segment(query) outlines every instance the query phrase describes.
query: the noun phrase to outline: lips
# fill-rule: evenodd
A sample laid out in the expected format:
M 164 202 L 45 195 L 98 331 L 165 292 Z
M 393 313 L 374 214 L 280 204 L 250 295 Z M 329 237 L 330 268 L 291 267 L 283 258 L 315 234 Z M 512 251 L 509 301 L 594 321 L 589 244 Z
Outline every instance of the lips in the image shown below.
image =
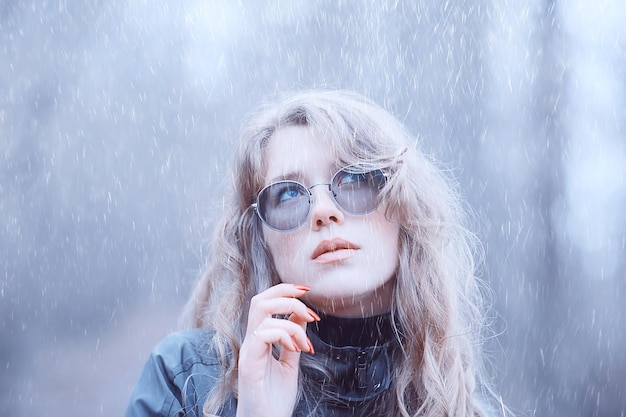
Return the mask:
M 324 240 L 317 245 L 310 258 L 314 260 L 327 253 L 342 250 L 352 250 L 359 249 L 359 246 L 353 243 L 343 239 L 339 238 L 336 238 L 328 240 Z

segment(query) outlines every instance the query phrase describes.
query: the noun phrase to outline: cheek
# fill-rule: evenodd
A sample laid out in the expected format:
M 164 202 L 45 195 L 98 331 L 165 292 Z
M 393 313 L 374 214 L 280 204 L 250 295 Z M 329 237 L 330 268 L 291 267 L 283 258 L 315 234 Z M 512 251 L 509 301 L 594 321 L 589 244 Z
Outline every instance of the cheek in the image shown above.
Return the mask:
M 292 282 L 287 277 L 295 277 L 295 274 L 298 270 L 297 265 L 302 265 L 301 255 L 299 241 L 295 232 L 287 233 L 283 233 L 274 231 L 270 229 L 266 229 L 264 234 L 266 243 L 280 279 L 284 282 Z
M 385 274 L 395 274 L 399 264 L 399 241 L 400 229 L 399 225 L 384 221 L 378 231 L 374 236 L 377 236 L 378 246 L 379 250 L 375 252 L 373 266 L 377 265 L 380 269 L 384 269 Z

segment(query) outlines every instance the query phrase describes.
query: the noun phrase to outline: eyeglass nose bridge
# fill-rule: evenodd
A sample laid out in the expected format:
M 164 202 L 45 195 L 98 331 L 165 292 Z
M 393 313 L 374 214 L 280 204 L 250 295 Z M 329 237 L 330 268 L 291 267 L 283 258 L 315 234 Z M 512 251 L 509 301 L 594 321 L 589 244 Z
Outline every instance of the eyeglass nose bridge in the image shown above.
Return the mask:
M 326 186 L 328 191 L 330 192 L 333 199 L 334 200 L 335 200 L 336 194 L 332 188 L 332 183 L 319 183 L 311 186 L 307 188 L 309 195 L 313 198 L 312 190 L 317 187 L 322 186 Z M 310 201 L 311 206 L 313 203 L 313 201 Z
M 317 197 L 313 196 L 312 190 L 317 187 L 326 186 L 327 190 L 330 194 L 330 199 L 337 209 L 342 210 L 343 206 L 337 201 L 337 195 L 332 187 L 332 183 L 319 183 L 311 186 L 306 189 L 309 193 L 309 213 L 307 217 L 309 216 L 314 207 L 317 202 Z
M 315 184 L 307 188 L 311 194 L 311 190 L 316 187 L 321 186 L 327 186 L 329 191 L 331 191 L 331 183 L 317 183 L 319 184 Z

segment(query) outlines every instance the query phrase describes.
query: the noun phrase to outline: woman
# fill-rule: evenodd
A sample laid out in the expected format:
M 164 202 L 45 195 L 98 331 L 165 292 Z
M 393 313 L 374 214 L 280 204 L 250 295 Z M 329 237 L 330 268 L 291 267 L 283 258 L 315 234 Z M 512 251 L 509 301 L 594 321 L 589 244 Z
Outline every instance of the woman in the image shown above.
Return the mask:
M 338 91 L 311 91 L 296 94 L 261 112 L 244 129 L 237 154 L 224 215 L 216 229 L 210 261 L 189 303 L 194 329 L 170 335 L 155 349 L 143 372 L 128 409 L 127 416 L 421 416 L 486 416 L 486 402 L 479 393 L 489 392 L 481 380 L 480 351 L 482 320 L 480 287 L 475 276 L 471 235 L 462 227 L 463 211 L 455 193 L 436 167 L 417 148 L 396 118 L 359 95 Z

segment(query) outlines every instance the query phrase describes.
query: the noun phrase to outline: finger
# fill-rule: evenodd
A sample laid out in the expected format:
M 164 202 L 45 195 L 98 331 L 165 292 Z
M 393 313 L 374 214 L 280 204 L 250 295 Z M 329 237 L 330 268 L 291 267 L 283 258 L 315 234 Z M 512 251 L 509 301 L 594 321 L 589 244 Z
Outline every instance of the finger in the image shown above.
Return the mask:
M 260 329 L 253 332 L 253 337 L 261 344 L 265 345 L 263 351 L 264 352 L 266 351 L 266 347 L 275 344 L 279 344 L 285 349 L 292 352 L 299 352 L 302 350 L 294 340 L 292 335 L 289 332 L 282 328 L 276 327 L 271 328 Z M 250 349 L 252 353 L 254 350 Z
M 312 352 L 312 347 L 311 343 L 306 333 L 306 324 L 302 325 L 290 320 L 286 320 L 270 318 L 263 321 L 262 323 L 253 333 L 256 337 L 261 332 L 272 329 L 279 329 L 288 334 L 296 348 L 294 349 L 289 349 L 289 345 L 284 347 L 290 350 Z
M 296 315 L 300 321 L 305 322 L 319 321 L 320 317 L 311 309 L 298 299 L 292 298 L 274 298 L 272 299 L 255 299 L 251 304 L 250 311 L 250 315 L 258 318 L 276 315 L 283 315 L 287 316 Z
M 303 322 L 299 321 L 295 315 L 292 315 L 289 319 L 289 321 L 294 323 L 299 326 L 300 326 L 304 334 L 306 335 L 307 322 Z M 302 350 L 309 353 L 313 354 L 315 353 L 314 348 L 310 339 L 307 335 L 306 337 L 306 341 L 307 345 L 306 348 L 301 347 Z M 309 309 L 311 313 L 315 316 L 317 322 L 321 320 L 319 316 L 313 310 Z
M 299 365 L 299 361 L 302 349 L 294 340 L 289 333 L 279 328 L 269 328 L 255 331 L 253 336 L 256 341 L 262 343 L 253 343 L 253 345 L 259 345 L 254 347 L 251 346 L 248 351 L 248 355 L 247 359 L 251 361 L 255 361 L 255 355 L 257 361 L 262 361 L 268 354 L 272 344 L 280 344 L 283 348 L 280 353 L 279 362 L 285 367 L 297 372 Z M 311 344 L 306 335 L 307 344 L 305 348 L 308 352 L 313 353 Z M 240 370 L 242 365 L 240 357 Z M 286 323 L 288 321 L 282 320 Z
M 290 284 L 279 284 L 261 293 L 254 296 L 251 301 L 247 329 L 252 330 L 256 329 L 265 318 L 275 315 L 280 315 L 291 316 L 295 314 L 298 322 L 304 323 L 320 320 L 319 316 L 302 302 L 295 297 L 306 293 L 306 289 L 301 288 Z
M 282 346 L 281 353 L 288 352 L 291 354 L 284 364 L 294 371 L 297 370 L 299 358 L 299 348 L 295 343 L 289 333 L 280 327 L 269 328 L 256 330 L 246 337 L 241 347 L 238 362 L 240 382 L 244 380 L 250 382 L 255 381 L 261 384 L 267 377 L 267 372 L 275 361 L 272 355 L 272 346 L 275 344 Z
M 296 298 L 300 297 L 305 294 L 310 290 L 310 286 L 294 284 L 281 283 L 271 287 L 264 291 L 256 295 L 254 298 L 263 299 L 268 299 L 282 297 L 289 297 Z

